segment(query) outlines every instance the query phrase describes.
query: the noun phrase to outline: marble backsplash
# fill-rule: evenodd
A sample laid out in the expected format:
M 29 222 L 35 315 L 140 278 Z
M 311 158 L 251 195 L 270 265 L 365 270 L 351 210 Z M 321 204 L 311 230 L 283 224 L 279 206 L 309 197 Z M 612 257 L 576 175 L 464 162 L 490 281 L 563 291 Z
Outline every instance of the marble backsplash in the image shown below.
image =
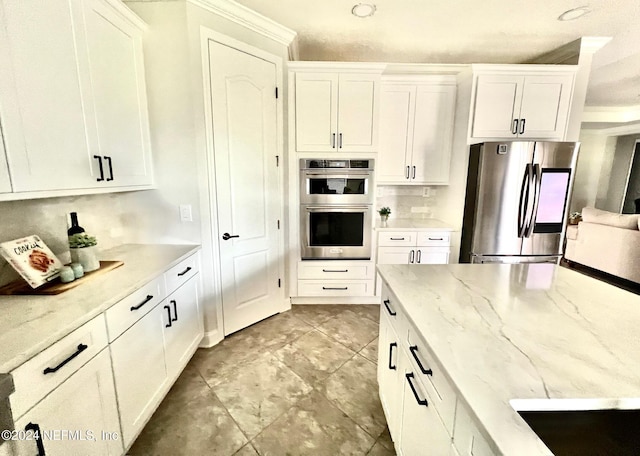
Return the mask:
M 134 242 L 136 238 L 137 214 L 123 205 L 121 193 L 77 196 L 4 202 L 0 202 L 0 243 L 32 234 L 40 236 L 62 262 L 70 262 L 67 238 L 69 212 L 78 212 L 79 224 L 90 234 L 96 236 L 99 249 L 107 249 L 123 243 Z M 0 258 L 0 286 L 13 280 L 19 276 L 4 259 Z
M 434 218 L 437 211 L 437 199 L 438 187 L 396 186 L 379 186 L 375 206 L 376 211 L 382 207 L 389 207 L 391 210 L 391 218 L 400 219 L 421 219 Z

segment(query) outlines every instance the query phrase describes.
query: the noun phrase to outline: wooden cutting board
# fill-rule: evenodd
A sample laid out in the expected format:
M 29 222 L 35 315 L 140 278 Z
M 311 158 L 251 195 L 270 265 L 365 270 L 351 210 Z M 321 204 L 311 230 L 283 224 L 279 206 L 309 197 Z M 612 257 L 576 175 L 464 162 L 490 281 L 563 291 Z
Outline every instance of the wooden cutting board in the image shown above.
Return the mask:
M 29 284 L 22 279 L 14 281 L 0 288 L 0 295 L 56 295 L 78 286 L 94 278 L 121 266 L 125 263 L 121 261 L 100 261 L 100 268 L 94 271 L 88 272 L 84 276 L 69 283 L 61 283 L 58 277 L 53 281 L 35 289 L 31 288 Z

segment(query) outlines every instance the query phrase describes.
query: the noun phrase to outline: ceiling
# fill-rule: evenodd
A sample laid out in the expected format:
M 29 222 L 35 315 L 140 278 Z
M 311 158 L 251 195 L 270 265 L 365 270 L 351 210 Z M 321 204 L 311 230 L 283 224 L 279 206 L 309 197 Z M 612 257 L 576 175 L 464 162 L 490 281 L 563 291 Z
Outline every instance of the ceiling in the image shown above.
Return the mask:
M 243 5 L 297 32 L 301 60 L 394 62 L 411 63 L 524 63 L 584 36 L 612 37 L 612 41 L 594 55 L 586 105 L 591 106 L 627 106 L 640 105 L 640 0 L 493 0 L 489 1 L 467 0 L 261 0 L 235 0 Z M 360 1 L 374 3 L 378 9 L 372 17 L 362 19 L 351 15 L 351 8 Z M 558 16 L 568 10 L 587 5 L 591 13 L 572 21 L 557 21 Z

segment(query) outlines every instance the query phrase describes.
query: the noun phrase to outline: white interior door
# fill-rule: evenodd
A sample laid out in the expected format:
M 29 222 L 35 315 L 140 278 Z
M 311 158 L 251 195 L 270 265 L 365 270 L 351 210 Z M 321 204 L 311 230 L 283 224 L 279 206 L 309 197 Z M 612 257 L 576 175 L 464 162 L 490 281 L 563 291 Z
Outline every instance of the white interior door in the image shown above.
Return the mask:
M 277 165 L 277 110 L 275 92 L 277 74 L 276 64 L 209 39 L 209 65 L 212 101 L 215 169 L 224 330 L 225 336 L 278 312 L 283 299 L 280 284 L 278 219 L 282 203 Z M 225 240 L 224 233 L 231 237 Z

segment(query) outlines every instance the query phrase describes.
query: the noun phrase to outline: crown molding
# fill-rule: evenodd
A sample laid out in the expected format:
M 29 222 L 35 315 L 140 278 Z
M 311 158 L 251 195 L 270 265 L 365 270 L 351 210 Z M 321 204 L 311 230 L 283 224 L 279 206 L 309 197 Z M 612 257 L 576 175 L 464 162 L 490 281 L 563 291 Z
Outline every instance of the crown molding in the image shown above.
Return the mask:
M 232 0 L 187 0 L 187 2 L 202 8 L 213 13 L 249 29 L 264 36 L 288 47 L 293 47 L 293 53 L 297 53 L 297 33 L 290 29 L 236 2 Z

